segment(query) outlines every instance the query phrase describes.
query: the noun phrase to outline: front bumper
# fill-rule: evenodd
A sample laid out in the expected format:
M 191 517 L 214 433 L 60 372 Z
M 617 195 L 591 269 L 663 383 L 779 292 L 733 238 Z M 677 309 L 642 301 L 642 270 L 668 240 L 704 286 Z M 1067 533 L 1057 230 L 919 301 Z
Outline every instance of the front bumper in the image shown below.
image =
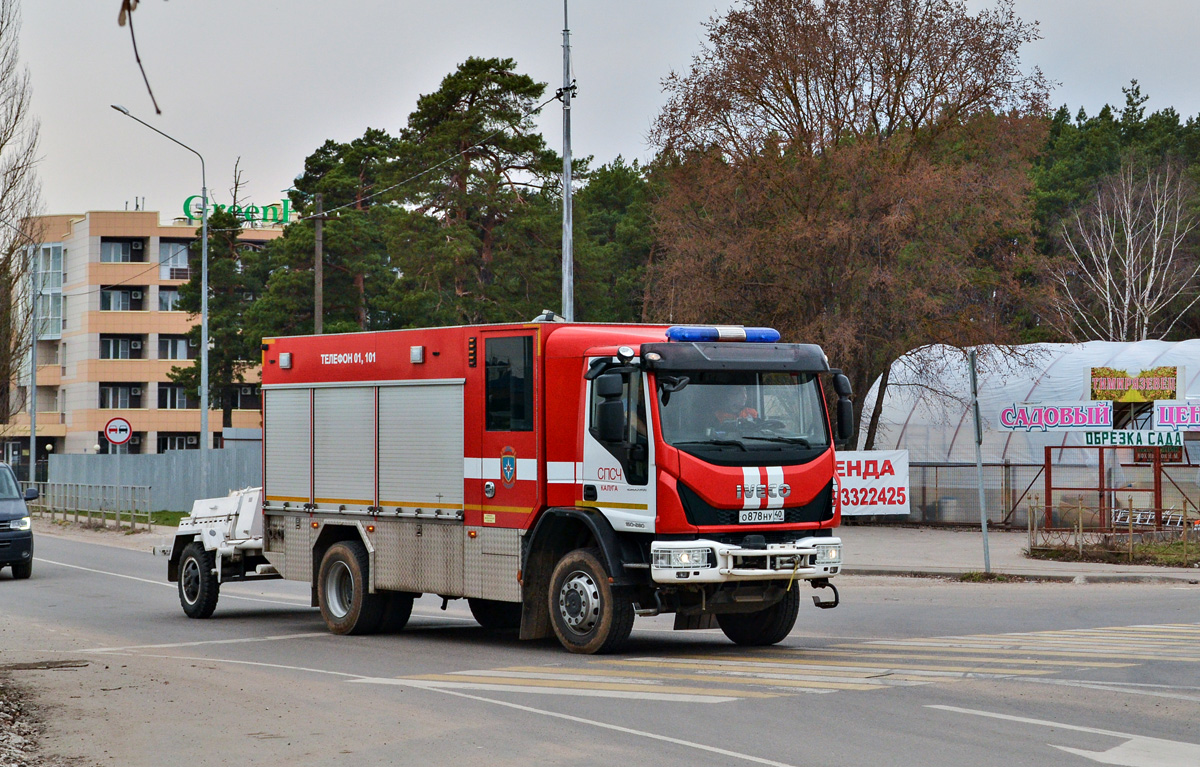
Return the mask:
M 33 535 L 31 531 L 9 532 L 0 532 L 0 567 L 7 566 L 12 564 L 31 561 L 33 556 Z
M 839 537 L 806 537 L 791 543 L 768 544 L 763 548 L 746 548 L 705 539 L 682 541 L 656 541 L 651 544 L 651 578 L 659 584 L 740 582 L 745 581 L 826 579 L 838 574 L 842 565 L 842 544 Z M 663 567 L 658 562 L 671 550 L 695 550 L 710 549 L 706 567 Z

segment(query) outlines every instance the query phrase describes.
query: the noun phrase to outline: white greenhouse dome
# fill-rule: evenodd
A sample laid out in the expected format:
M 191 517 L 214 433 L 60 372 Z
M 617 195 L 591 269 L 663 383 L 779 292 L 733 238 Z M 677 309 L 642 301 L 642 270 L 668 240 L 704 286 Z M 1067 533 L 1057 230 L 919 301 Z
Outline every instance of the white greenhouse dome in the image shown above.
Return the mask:
M 1043 464 L 1046 446 L 1083 446 L 1080 432 L 1007 431 L 1000 428 L 999 413 L 1015 403 L 1083 403 L 1089 401 L 1091 368 L 1111 368 L 1125 371 L 1131 376 L 1162 366 L 1179 367 L 1179 390 L 1175 399 L 1200 399 L 1200 338 L 1179 342 L 1147 341 L 1127 343 L 1105 342 L 1025 345 L 1004 354 L 995 347 L 979 347 L 979 399 L 984 431 L 982 449 L 984 463 Z M 913 463 L 961 464 L 974 462 L 974 428 L 970 405 L 969 371 L 966 353 L 952 347 L 933 346 L 911 352 L 893 363 L 874 444 L 877 450 L 908 449 Z M 859 445 L 863 445 L 880 386 L 877 378 L 863 400 Z M 1200 462 L 1200 443 L 1192 441 L 1186 444 L 1190 464 Z

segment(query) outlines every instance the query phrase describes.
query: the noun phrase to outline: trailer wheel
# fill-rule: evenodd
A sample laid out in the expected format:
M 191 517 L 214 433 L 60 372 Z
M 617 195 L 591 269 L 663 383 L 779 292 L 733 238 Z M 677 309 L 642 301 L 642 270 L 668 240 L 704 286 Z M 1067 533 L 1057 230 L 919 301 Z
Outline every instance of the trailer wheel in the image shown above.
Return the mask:
M 414 599 L 419 595 L 409 592 L 387 592 L 386 597 L 386 602 L 379 630 L 383 633 L 398 633 L 404 629 L 411 615 Z
M 375 632 L 380 627 L 386 605 L 382 594 L 369 594 L 369 561 L 367 552 L 359 541 L 342 541 L 333 544 L 326 552 L 320 566 L 318 578 L 318 599 L 322 616 L 331 632 L 338 634 L 367 634 Z
M 178 592 L 182 608 L 186 615 L 191 618 L 210 618 L 214 611 L 219 597 L 219 583 L 213 571 L 215 567 L 215 556 L 213 552 L 205 550 L 204 545 L 196 540 L 184 547 L 179 563 Z
M 634 616 L 632 605 L 629 599 L 614 593 L 597 549 L 577 549 L 564 555 L 553 571 L 549 593 L 549 608 L 554 631 L 562 645 L 571 652 L 589 654 L 614 652 L 625 642 L 631 633 Z
M 734 613 L 720 614 L 716 616 L 719 627 L 728 638 L 739 645 L 748 646 L 766 646 L 776 644 L 786 638 L 794 626 L 798 616 L 800 600 L 799 588 L 794 583 L 792 588 L 787 591 L 781 601 L 763 610 L 749 613 Z
M 519 603 L 473 598 L 468 598 L 468 604 L 472 615 L 483 628 L 489 630 L 510 630 L 520 628 L 522 605 Z

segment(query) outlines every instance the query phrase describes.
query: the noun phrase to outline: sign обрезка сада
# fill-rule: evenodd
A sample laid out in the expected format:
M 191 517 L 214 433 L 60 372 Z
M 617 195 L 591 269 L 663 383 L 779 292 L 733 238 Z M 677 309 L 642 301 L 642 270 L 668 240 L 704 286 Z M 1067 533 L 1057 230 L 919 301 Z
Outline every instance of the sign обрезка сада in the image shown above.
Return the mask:
M 887 514 L 908 515 L 910 511 L 909 484 L 909 451 L 905 450 L 837 452 L 835 469 L 839 480 L 839 495 L 842 515 L 880 515 Z

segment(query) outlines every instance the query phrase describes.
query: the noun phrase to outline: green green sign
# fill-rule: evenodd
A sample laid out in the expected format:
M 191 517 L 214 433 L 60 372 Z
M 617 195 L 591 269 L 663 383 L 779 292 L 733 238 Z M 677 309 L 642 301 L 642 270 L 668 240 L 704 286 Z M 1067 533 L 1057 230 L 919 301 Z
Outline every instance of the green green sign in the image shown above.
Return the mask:
M 233 206 L 231 212 L 241 220 L 248 223 L 259 222 L 267 223 L 286 224 L 290 219 L 290 200 L 284 198 L 279 204 L 260 206 L 252 204 L 244 206 Z M 185 199 L 183 206 L 184 215 L 192 222 L 202 219 L 203 207 L 201 195 L 193 195 Z M 211 208 L 220 211 L 228 210 L 229 206 L 214 203 Z

